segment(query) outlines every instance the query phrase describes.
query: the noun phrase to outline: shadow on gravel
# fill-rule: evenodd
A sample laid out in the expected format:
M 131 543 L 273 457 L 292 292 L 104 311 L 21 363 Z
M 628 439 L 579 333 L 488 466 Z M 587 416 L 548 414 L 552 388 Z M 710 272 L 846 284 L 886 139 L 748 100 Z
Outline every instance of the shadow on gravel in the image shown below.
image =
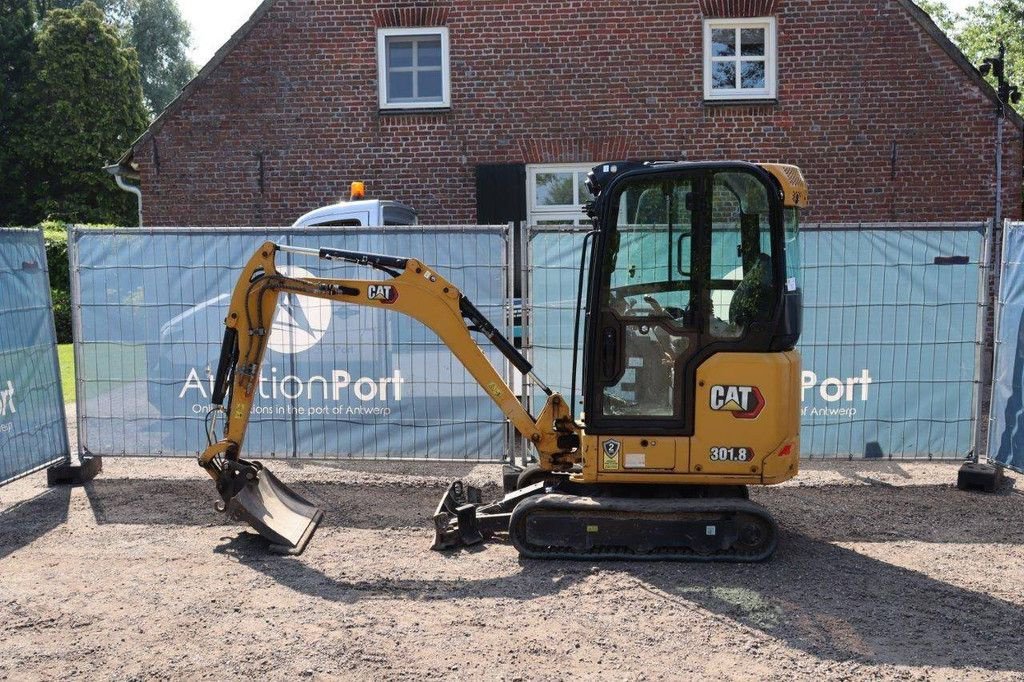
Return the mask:
M 1024 503 L 1008 489 L 998 494 L 963 492 L 950 485 L 893 486 L 886 484 L 867 485 L 832 485 L 809 487 L 780 487 L 752 491 L 752 498 L 769 509 L 782 525 L 817 539 L 836 542 L 888 542 L 899 540 L 938 543 L 990 543 L 1024 545 Z
M 949 486 L 829 486 L 810 488 L 779 488 L 758 492 L 757 499 L 771 508 L 784 527 L 778 552 L 770 562 L 752 565 L 621 562 L 549 562 L 521 560 L 519 574 L 488 579 L 458 579 L 459 562 L 475 560 L 466 552 L 445 555 L 455 578 L 423 579 L 407 574 L 373 578 L 332 575 L 304 559 L 268 556 L 264 539 L 252 533 L 241 533 L 216 549 L 291 589 L 326 601 L 352 603 L 380 598 L 437 601 L 453 599 L 511 599 L 524 601 L 565 594 L 571 601 L 573 588 L 594 574 L 608 573 L 614 586 L 624 575 L 652 600 L 664 600 L 683 609 L 699 608 L 718 615 L 724 623 L 749 627 L 823 659 L 915 666 L 972 667 L 989 670 L 1024 672 L 1024 658 L 1010 642 L 1024 630 L 1024 607 L 878 560 L 832 543 L 854 541 L 889 543 L 907 541 L 960 544 L 982 542 L 1021 544 L 1024 540 L 1024 506 L 1017 495 L 978 495 L 960 492 Z M 430 518 L 429 498 L 389 496 L 375 504 L 408 505 L 405 518 Z M 425 539 L 429 534 L 427 522 L 422 524 Z
M 783 525 L 817 539 L 834 542 L 907 540 L 929 542 L 1024 544 L 1024 508 L 1019 495 L 967 493 L 948 485 L 902 486 L 880 485 L 834 485 L 809 487 L 783 487 L 754 491 L 754 500 L 766 506 Z M 203 526 L 231 523 L 212 509 L 218 498 L 212 482 L 204 479 L 112 479 L 99 477 L 84 487 L 98 524 L 116 524 Z M 324 527 L 372 529 L 397 528 L 422 528 L 429 533 L 432 515 L 445 487 L 441 484 L 383 482 L 379 484 L 359 483 L 291 482 L 290 487 L 325 510 Z M 496 485 L 484 487 L 484 499 L 501 497 L 501 489 Z
M 213 481 L 205 479 L 145 479 L 133 478 L 113 479 L 100 477 L 84 486 L 90 505 L 98 524 L 170 525 L 191 526 L 225 525 L 234 523 L 214 510 L 214 503 L 219 499 Z M 293 482 L 288 484 L 294 491 L 320 506 L 326 511 L 323 527 L 374 529 L 398 527 L 431 527 L 431 517 L 446 488 L 440 483 L 434 486 L 417 483 L 309 483 Z M 494 497 L 501 495 L 498 485 L 485 487 L 484 494 Z
M 575 586 L 593 575 L 610 574 L 612 584 L 622 587 L 622 577 L 635 581 L 637 589 L 647 592 L 649 601 L 666 601 L 685 610 L 700 608 L 720 616 L 723 627 L 744 625 L 822 659 L 911 666 L 974 667 L 990 670 L 1024 672 L 1024 660 L 1009 642 L 1024 629 L 1024 608 L 978 592 L 968 590 L 787 530 L 781 539 L 780 549 L 773 561 L 756 565 L 595 562 L 550 562 L 521 560 L 519 574 L 488 579 L 420 579 L 398 575 L 374 579 L 336 578 L 300 559 L 268 556 L 264 539 L 247 532 L 230 539 L 215 550 L 291 589 L 326 601 L 351 604 L 380 598 L 437 601 L 476 599 L 510 599 L 524 601 L 564 594 L 571 602 Z M 453 564 L 471 558 L 450 554 Z
M 68 486 L 58 486 L 49 489 L 33 498 L 20 503 L 0 513 L 0 559 L 19 550 L 45 535 L 67 521 L 72 487 Z
M 784 531 L 774 560 L 760 565 L 667 566 L 616 565 L 636 577 L 639 584 L 655 598 L 668 599 L 685 608 L 694 605 L 776 638 L 816 656 L 833 660 L 914 666 L 975 667 L 992 670 L 1024 672 L 1024 659 L 1016 646 L 1008 645 L 1024 628 L 1024 608 L 989 595 L 953 585 L 799 533 Z

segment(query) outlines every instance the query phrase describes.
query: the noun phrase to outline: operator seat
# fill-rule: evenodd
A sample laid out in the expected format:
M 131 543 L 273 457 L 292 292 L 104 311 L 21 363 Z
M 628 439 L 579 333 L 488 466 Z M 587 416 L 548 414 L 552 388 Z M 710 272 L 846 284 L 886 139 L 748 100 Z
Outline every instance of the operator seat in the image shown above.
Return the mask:
M 743 279 L 737 287 L 731 302 L 729 312 L 729 322 L 746 330 L 752 323 L 764 323 L 770 315 L 774 298 L 774 291 L 772 279 L 772 262 L 771 257 L 763 253 L 759 253 L 755 265 L 747 271 Z

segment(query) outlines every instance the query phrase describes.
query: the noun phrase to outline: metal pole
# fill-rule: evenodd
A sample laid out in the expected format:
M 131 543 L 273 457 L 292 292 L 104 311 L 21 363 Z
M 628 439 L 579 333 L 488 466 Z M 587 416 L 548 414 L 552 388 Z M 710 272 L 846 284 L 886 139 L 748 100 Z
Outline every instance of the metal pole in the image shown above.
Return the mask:
M 994 352 L 995 308 L 994 302 L 999 288 L 999 274 L 997 264 L 1001 262 L 1003 225 L 1003 162 L 1004 130 L 1006 107 L 1012 102 L 1019 102 L 1021 98 L 1018 90 L 1007 81 L 1005 71 L 1005 44 L 1000 41 L 997 57 L 985 59 L 979 68 L 982 75 L 992 74 L 996 80 L 997 105 L 996 110 L 995 169 L 995 204 L 992 228 L 990 234 L 987 262 L 982 266 L 987 268 L 986 284 L 983 301 L 985 308 L 984 324 L 980 331 L 983 338 L 979 377 L 978 424 L 976 430 L 973 460 L 977 464 L 983 451 L 987 457 L 989 423 L 991 414 L 991 392 L 995 361 Z

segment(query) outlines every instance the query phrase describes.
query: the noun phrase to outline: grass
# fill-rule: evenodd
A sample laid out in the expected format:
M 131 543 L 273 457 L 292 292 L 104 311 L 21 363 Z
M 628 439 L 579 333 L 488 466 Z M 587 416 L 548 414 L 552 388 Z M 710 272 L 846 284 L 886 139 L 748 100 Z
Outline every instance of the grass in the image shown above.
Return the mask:
M 116 389 L 121 388 L 128 382 L 146 378 L 146 365 L 145 346 L 139 345 L 93 342 L 83 350 L 83 374 L 89 386 L 89 397 L 97 397 Z M 59 344 L 58 350 L 61 378 L 65 403 L 76 402 L 75 359 L 72 344 Z M 96 377 L 106 377 L 101 380 Z
M 72 344 L 62 344 L 58 346 L 58 354 L 64 399 L 65 403 L 71 403 L 76 401 L 76 394 L 75 369 L 73 346 Z

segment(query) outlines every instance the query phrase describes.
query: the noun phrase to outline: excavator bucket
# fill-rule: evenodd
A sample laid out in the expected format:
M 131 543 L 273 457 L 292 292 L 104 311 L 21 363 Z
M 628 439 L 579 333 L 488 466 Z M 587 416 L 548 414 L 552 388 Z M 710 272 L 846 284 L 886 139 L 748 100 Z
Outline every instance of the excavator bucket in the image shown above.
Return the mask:
M 287 487 L 263 465 L 255 462 L 239 462 L 225 470 L 225 475 L 237 480 L 240 478 L 245 481 L 227 503 L 227 512 L 234 519 L 246 522 L 271 542 L 270 549 L 273 553 L 297 555 L 303 552 L 324 517 L 323 511 Z

